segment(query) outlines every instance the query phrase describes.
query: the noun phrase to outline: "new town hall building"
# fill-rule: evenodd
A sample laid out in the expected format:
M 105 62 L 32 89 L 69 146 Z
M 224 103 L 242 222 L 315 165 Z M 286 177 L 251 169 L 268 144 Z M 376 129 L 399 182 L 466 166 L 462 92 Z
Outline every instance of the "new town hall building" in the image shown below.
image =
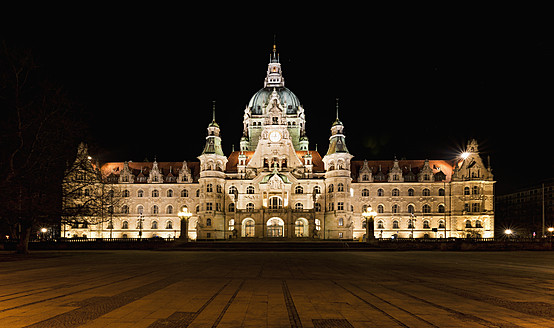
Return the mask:
M 477 141 L 470 139 L 463 157 L 453 161 L 437 160 L 352 160 L 354 155 L 349 153 L 343 124 L 337 117 L 330 127 L 329 147 L 324 155 L 310 149 L 307 135 L 305 111 L 296 95 L 285 86 L 281 65 L 274 46 L 263 88 L 253 95 L 244 110 L 243 131 L 239 149 L 226 156 L 222 150 L 219 124 L 214 119 L 208 126 L 204 150 L 195 162 L 111 162 L 95 166 L 84 145 L 80 145 L 76 162 L 85 163 L 97 178 L 93 184 L 80 183 L 86 179 L 77 170 L 67 175 L 66 186 L 75 186 L 77 197 L 67 197 L 64 207 L 87 203 L 87 197 L 103 193 L 111 196 L 107 206 L 97 206 L 100 210 L 84 212 L 62 221 L 62 235 L 66 237 L 112 238 L 148 238 L 152 237 L 177 238 L 186 230 L 190 239 L 225 239 L 257 238 L 362 239 L 366 233 L 366 220 L 362 214 L 370 206 L 375 213 L 372 232 L 376 238 L 441 238 L 494 237 L 494 183 L 490 165 L 485 166 L 479 154 Z M 184 210 L 192 215 L 182 219 L 177 215 Z

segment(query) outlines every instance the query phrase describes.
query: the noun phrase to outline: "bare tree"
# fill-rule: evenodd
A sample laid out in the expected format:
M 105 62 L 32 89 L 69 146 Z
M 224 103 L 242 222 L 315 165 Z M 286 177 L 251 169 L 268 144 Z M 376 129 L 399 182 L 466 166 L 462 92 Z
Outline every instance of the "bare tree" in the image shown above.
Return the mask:
M 0 48 L 0 108 L 2 108 L 2 120 L 0 120 L 0 194 L 2 198 L 0 205 L 0 220 L 11 226 L 15 238 L 19 239 L 18 252 L 27 253 L 30 234 L 40 224 L 56 222 L 59 218 L 61 203 L 61 184 L 65 169 L 65 164 L 73 155 L 71 151 L 76 145 L 75 141 L 81 129 L 72 111 L 74 107 L 61 87 L 54 85 L 41 76 L 39 68 L 29 51 L 24 51 L 8 48 L 4 42 Z
M 73 164 L 68 166 L 62 185 L 62 208 L 61 223 L 64 237 L 66 237 L 65 229 L 68 227 L 75 229 L 82 228 L 86 228 L 91 225 L 99 225 L 102 227 L 103 223 L 112 221 L 115 209 L 120 207 L 122 200 L 122 195 L 121 188 L 111 181 L 112 177 L 106 175 L 102 175 L 98 163 L 94 163 L 89 155 L 85 144 L 81 143 L 78 148 L 76 159 Z

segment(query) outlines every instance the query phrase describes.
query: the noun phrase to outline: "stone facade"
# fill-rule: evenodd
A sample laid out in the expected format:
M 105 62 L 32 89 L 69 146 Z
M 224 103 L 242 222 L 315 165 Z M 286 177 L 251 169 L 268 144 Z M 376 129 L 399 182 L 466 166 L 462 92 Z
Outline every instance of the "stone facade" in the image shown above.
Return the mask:
M 274 47 L 263 88 L 253 96 L 244 111 L 243 123 L 244 127 L 239 150 L 225 156 L 221 148 L 220 127 L 214 117 L 207 130 L 206 144 L 197 161 L 173 162 L 113 162 L 95 166 L 84 145 L 80 146 L 76 163 L 85 163 L 95 174 L 96 182 L 84 187 L 90 190 L 86 193 L 76 193 L 77 197 L 66 197 L 65 207 L 86 203 L 86 197 L 104 190 L 112 190 L 112 197 L 96 210 L 86 214 L 67 214 L 61 226 L 65 237 L 142 238 L 158 237 L 179 239 L 182 229 L 178 213 L 185 208 L 193 215 L 188 220 L 188 239 L 282 238 L 295 239 L 362 239 L 367 232 L 362 212 L 370 207 L 377 213 L 373 225 L 375 238 L 395 238 L 494 237 L 494 182 L 490 166 L 485 166 L 479 154 L 477 141 L 470 139 L 463 157 L 453 160 L 392 160 L 354 161 L 346 146 L 344 127 L 338 116 L 332 125 L 329 149 L 323 158 L 316 150 L 309 150 L 309 140 L 305 133 L 306 120 L 304 110 L 296 96 L 285 87 L 280 63 Z M 66 186 L 76 185 L 79 174 L 68 174 Z

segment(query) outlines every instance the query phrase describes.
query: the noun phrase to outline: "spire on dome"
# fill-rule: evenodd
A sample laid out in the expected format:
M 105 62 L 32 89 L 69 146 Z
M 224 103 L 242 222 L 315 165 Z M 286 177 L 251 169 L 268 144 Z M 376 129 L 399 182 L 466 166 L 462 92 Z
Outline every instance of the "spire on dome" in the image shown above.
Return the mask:
M 264 82 L 264 88 L 271 87 L 284 87 L 284 79 L 282 75 L 281 66 L 279 59 L 279 55 L 276 51 L 275 37 L 274 36 L 273 52 L 270 56 L 270 61 L 268 67 L 267 75 Z
M 332 125 L 332 126 L 339 125 L 343 125 L 343 124 L 339 119 L 339 98 L 336 98 L 336 119 Z
M 218 127 L 220 126 L 216 123 L 215 118 L 215 100 L 213 100 L 212 113 L 212 121 L 209 125 L 209 127 Z

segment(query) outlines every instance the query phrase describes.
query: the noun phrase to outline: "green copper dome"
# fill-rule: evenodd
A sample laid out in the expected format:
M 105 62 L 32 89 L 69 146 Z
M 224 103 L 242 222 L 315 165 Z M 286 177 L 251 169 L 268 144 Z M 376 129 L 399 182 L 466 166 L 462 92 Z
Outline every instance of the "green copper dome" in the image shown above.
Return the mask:
M 259 89 L 259 91 L 249 100 L 248 106 L 252 114 L 257 115 L 261 115 L 263 110 L 267 105 L 272 93 L 274 88 L 270 87 Z M 281 101 L 281 105 L 286 108 L 286 114 L 296 114 L 300 105 L 300 101 L 292 91 L 285 87 L 279 87 L 274 89 L 278 92 Z

